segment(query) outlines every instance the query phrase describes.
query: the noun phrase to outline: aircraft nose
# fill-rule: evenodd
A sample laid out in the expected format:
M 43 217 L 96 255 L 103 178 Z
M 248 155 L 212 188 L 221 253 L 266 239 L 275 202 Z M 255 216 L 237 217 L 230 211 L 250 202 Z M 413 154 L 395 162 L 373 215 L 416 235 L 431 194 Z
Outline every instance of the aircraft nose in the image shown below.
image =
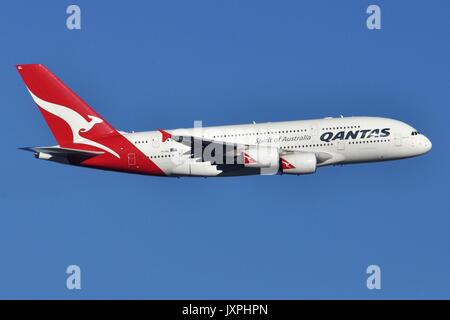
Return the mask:
M 423 140 L 422 144 L 424 149 L 424 153 L 425 153 L 431 150 L 432 146 L 432 144 L 430 140 L 425 136 L 423 136 Z

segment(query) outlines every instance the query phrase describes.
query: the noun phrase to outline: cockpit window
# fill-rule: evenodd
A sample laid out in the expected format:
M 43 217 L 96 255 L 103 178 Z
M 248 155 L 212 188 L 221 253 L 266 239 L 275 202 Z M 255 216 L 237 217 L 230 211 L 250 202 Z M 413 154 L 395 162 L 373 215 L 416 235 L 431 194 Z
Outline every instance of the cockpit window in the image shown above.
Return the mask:
M 417 131 L 412 131 L 411 135 L 415 136 L 413 135 L 419 135 L 419 132 Z

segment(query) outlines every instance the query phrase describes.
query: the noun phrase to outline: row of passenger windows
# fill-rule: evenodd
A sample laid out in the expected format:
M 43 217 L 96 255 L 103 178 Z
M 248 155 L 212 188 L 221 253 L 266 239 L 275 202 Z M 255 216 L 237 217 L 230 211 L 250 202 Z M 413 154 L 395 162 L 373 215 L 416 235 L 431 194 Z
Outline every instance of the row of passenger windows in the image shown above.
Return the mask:
M 234 134 L 214 135 L 213 138 L 218 138 L 237 137 L 248 136 L 263 135 L 287 133 L 303 133 L 307 132 L 307 129 L 298 129 L 294 130 L 280 130 L 276 131 L 258 132 L 240 133 Z M 355 129 L 359 129 L 361 127 L 359 126 L 345 126 L 343 127 L 332 127 L 322 128 L 322 131 L 329 130 Z M 133 143 L 137 144 L 141 144 L 148 143 L 148 140 L 143 140 L 141 141 L 136 141 Z M 412 135 L 415 135 L 419 133 L 415 131 L 416 132 L 412 132 Z M 170 138 L 167 140 L 171 140 Z
M 147 140 L 143 140 L 141 141 L 134 141 L 134 144 L 146 144 L 150 142 Z M 165 141 L 171 141 L 171 139 L 169 138 Z
M 318 147 L 332 146 L 335 144 L 331 143 L 326 143 L 322 144 L 309 144 L 303 145 L 291 146 L 287 146 L 281 148 L 285 149 L 301 148 Z
M 373 143 L 388 142 L 391 140 L 389 139 L 379 139 L 375 140 L 366 140 L 354 141 L 350 141 L 349 144 L 356 144 Z
M 333 146 L 335 144 L 331 143 L 326 143 L 322 144 L 310 144 L 294 146 L 287 146 L 281 147 L 285 149 L 300 148 L 319 147 Z M 377 143 L 390 142 L 390 139 L 379 139 L 375 140 L 368 140 L 352 141 L 347 142 L 350 144 L 358 144 Z
M 160 155 L 147 156 L 145 157 L 153 159 L 158 158 L 171 158 L 175 156 L 174 154 L 169 154 L 167 155 Z
M 322 131 L 335 130 L 352 129 L 358 129 L 360 128 L 359 124 L 358 126 L 354 125 L 356 126 L 348 126 L 336 127 L 332 127 L 322 128 Z
M 213 138 L 217 138 L 236 137 L 246 136 L 265 135 L 273 134 L 288 133 L 296 133 L 307 132 L 307 129 L 298 129 L 296 130 L 284 130 L 274 131 L 246 133 L 229 134 L 221 135 L 214 135 Z

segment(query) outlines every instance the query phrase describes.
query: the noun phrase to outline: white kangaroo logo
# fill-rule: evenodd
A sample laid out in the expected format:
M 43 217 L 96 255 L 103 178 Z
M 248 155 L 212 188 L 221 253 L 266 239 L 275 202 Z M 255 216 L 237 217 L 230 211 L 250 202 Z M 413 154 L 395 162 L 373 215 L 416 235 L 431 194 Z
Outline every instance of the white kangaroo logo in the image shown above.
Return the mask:
M 85 128 L 84 127 L 79 130 L 81 132 L 86 132 L 90 130 L 94 125 L 98 123 L 102 123 L 103 121 L 103 120 L 99 118 L 94 116 L 88 115 L 88 119 L 89 118 L 92 120 L 88 122 L 86 122 L 88 126 L 89 127 Z
M 77 143 L 89 145 L 96 147 L 105 151 L 119 158 L 120 157 L 116 152 L 105 146 L 97 142 L 81 137 L 79 133 L 82 132 L 88 132 L 95 125 L 104 121 L 97 117 L 89 115 L 90 121 L 88 121 L 77 112 L 67 107 L 49 102 L 41 99 L 33 94 L 30 90 L 28 90 L 36 104 L 48 112 L 60 118 L 66 122 L 70 126 L 73 136 L 73 143 Z

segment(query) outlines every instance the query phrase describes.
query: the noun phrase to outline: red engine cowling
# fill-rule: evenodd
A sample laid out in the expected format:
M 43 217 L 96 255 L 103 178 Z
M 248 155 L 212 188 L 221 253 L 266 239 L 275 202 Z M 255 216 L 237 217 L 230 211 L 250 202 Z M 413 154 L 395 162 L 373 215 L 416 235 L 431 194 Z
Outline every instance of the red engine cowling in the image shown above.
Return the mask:
M 273 175 L 278 173 L 280 160 L 279 153 L 278 149 L 276 148 L 261 146 L 256 147 L 251 147 L 243 152 L 242 153 L 242 162 L 245 167 L 254 168 L 260 168 L 263 175 Z
M 314 173 L 316 170 L 317 161 L 315 153 L 294 153 L 290 154 L 281 156 L 281 160 L 282 172 L 288 174 L 305 174 Z
M 279 153 L 277 148 L 274 148 L 262 146 L 256 147 L 251 147 L 242 153 L 244 167 L 264 168 L 271 167 L 275 165 L 278 166 L 279 160 Z

